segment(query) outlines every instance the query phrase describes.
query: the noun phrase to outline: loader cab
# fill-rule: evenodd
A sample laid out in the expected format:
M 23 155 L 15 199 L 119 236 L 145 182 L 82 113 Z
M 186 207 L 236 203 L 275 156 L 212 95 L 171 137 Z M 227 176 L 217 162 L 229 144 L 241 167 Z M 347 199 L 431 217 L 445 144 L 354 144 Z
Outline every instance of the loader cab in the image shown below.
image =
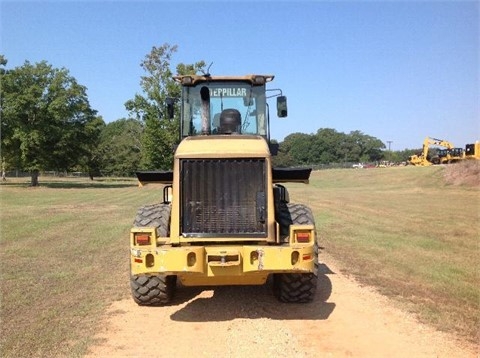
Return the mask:
M 266 83 L 272 80 L 274 76 L 266 75 L 249 75 L 236 77 L 204 76 L 177 76 L 173 78 L 182 85 L 180 128 L 180 139 L 191 136 L 208 135 L 259 135 L 269 141 L 269 113 L 266 92 Z M 277 112 L 281 118 L 287 116 L 286 98 L 282 96 L 277 96 Z

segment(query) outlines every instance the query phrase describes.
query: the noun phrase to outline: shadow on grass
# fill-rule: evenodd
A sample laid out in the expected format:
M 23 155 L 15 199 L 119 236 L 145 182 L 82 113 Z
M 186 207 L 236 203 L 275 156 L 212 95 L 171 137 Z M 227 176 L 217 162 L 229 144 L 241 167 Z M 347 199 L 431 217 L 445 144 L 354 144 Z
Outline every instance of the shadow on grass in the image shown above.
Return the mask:
M 118 182 L 110 181 L 112 182 L 94 180 L 94 181 L 85 182 L 54 181 L 40 181 L 38 187 L 39 188 L 64 189 L 110 189 L 115 188 L 136 187 L 138 186 L 137 182 Z M 1 187 L 33 188 L 35 188 L 30 185 L 30 181 L 7 181 L 0 184 Z
M 335 274 L 325 265 L 320 266 L 317 290 L 313 302 L 305 304 L 280 303 L 273 294 L 273 283 L 270 277 L 264 286 L 223 286 L 204 288 L 178 286 L 177 295 L 171 305 L 178 305 L 188 301 L 186 305 L 171 315 L 171 319 L 175 321 L 192 322 L 225 321 L 241 318 L 253 319 L 258 318 L 267 318 L 277 320 L 327 320 L 336 307 L 334 302 L 326 302 L 332 293 L 332 283 L 326 273 Z M 211 297 L 202 297 L 196 298 L 200 293 L 210 291 Z
M 95 182 L 83 183 L 77 182 L 73 183 L 63 182 L 44 182 L 40 183 L 40 187 L 56 188 L 67 189 L 82 188 L 107 189 L 116 188 L 135 187 L 139 185 L 133 182 L 131 183 L 121 182 L 123 183 L 103 183 L 93 181 Z

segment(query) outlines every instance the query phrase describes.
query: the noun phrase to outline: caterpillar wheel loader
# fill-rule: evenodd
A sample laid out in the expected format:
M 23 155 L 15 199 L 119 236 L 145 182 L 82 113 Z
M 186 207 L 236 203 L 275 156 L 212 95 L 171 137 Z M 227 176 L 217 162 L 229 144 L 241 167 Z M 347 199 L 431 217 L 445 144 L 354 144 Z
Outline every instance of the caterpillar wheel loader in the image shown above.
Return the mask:
M 272 156 L 276 149 L 270 142 L 269 133 L 270 119 L 267 98 L 277 97 L 277 117 L 287 117 L 286 98 L 280 90 L 266 90 L 266 84 L 274 79 L 274 75 L 221 76 L 194 75 L 173 77 L 182 87 L 180 109 L 180 142 L 174 153 L 173 171 L 164 172 L 137 172 L 140 185 L 151 183 L 164 183 L 163 201 L 141 207 L 138 211 L 130 236 L 131 290 L 134 301 L 140 305 L 163 305 L 170 302 L 176 289 L 177 279 L 185 286 L 248 285 L 262 285 L 272 274 L 274 292 L 279 301 L 307 303 L 313 299 L 317 288 L 318 250 L 314 217 L 311 210 L 306 205 L 290 203 L 287 189 L 281 184 L 287 182 L 308 183 L 311 168 L 280 169 L 272 167 Z M 173 117 L 173 100 L 169 100 L 169 113 Z

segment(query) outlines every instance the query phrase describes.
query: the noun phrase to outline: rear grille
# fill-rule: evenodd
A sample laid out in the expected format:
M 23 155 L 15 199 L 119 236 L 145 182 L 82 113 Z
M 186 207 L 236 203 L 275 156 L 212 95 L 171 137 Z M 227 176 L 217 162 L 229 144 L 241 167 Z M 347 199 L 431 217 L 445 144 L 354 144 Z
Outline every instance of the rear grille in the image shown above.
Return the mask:
M 187 237 L 266 237 L 266 222 L 267 218 L 266 199 L 266 179 L 265 160 L 261 159 L 194 159 L 181 161 L 181 178 L 182 234 Z

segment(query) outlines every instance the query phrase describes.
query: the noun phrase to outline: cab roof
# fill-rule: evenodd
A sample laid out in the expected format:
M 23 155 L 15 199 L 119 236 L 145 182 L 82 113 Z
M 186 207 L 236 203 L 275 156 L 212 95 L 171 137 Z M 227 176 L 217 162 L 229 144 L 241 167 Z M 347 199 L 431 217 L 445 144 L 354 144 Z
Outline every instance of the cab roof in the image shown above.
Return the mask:
M 207 82 L 233 81 L 247 82 L 254 86 L 259 86 L 271 81 L 274 79 L 274 75 L 265 75 L 249 74 L 251 75 L 239 76 L 221 76 L 199 75 L 188 75 L 174 76 L 173 79 L 184 86 L 194 86 L 200 83 Z

